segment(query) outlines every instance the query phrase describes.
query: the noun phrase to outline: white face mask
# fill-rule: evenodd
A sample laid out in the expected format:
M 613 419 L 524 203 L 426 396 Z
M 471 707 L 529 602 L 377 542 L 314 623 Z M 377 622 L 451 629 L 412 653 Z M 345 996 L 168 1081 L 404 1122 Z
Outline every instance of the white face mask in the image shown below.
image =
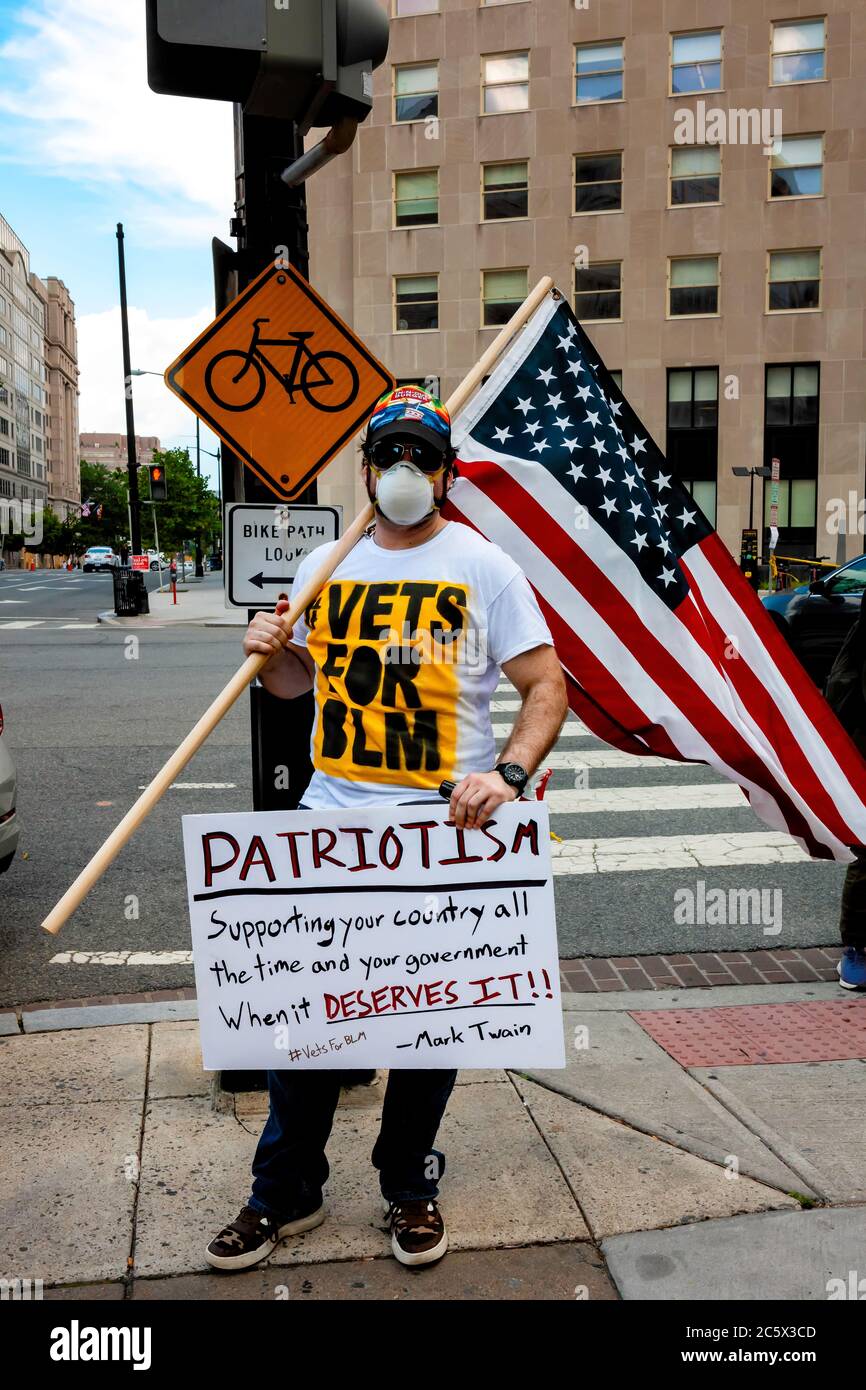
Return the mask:
M 405 459 L 386 470 L 378 479 L 376 491 L 376 503 L 385 517 L 396 525 L 414 525 L 426 518 L 434 509 L 434 480 L 426 475 Z

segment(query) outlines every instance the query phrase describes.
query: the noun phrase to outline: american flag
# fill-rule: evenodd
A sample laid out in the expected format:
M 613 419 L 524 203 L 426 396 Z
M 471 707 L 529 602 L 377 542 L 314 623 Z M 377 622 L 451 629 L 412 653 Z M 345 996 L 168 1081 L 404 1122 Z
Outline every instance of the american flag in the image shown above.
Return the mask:
M 593 733 L 624 752 L 706 764 L 741 786 L 756 814 L 769 826 L 793 835 L 812 857 L 850 861 L 850 845 L 866 843 L 866 764 L 786 644 L 713 528 L 681 484 L 616 385 L 562 296 L 553 290 L 545 299 L 453 425 L 459 475 L 443 514 L 475 528 L 514 558 L 530 580 L 549 625 L 566 678 L 571 708 Z

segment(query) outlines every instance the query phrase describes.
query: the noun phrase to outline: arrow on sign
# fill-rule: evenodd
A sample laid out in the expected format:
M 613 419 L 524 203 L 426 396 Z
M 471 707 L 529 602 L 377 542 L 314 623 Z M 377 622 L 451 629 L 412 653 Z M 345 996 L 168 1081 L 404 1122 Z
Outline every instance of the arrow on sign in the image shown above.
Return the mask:
M 250 578 L 249 582 L 260 590 L 267 584 L 293 584 L 293 577 L 285 576 L 264 576 L 262 572 Z

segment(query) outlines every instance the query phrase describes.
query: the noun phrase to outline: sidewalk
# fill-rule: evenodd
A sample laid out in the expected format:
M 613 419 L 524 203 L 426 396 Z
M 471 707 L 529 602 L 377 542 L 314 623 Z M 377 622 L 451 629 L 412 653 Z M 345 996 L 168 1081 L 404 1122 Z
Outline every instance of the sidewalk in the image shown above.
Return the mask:
M 866 1275 L 866 1174 L 862 1154 L 862 1089 L 866 1054 L 866 1000 L 824 983 L 565 995 L 566 1069 L 526 1074 L 462 1072 L 439 1136 L 449 1162 L 441 1196 L 452 1248 L 445 1260 L 429 1270 L 406 1270 L 391 1258 L 370 1160 L 383 1085 L 344 1093 L 329 1150 L 328 1220 L 317 1231 L 283 1244 L 259 1270 L 226 1277 L 207 1270 L 201 1254 L 209 1239 L 242 1205 L 266 1098 L 255 1095 L 213 1098 L 212 1078 L 201 1071 L 193 1003 L 122 1005 L 129 1016 L 167 1020 L 24 1032 L 14 1012 L 0 1014 L 0 1201 L 0 1276 L 43 1279 L 46 1297 L 228 1299 L 265 1297 L 451 1299 L 827 1299 L 828 1281 Z M 25 1028 L 40 1022 L 25 1012 Z
M 209 627 L 233 627 L 244 628 L 248 625 L 247 610 L 225 608 L 222 572 L 215 572 L 198 581 L 179 581 L 177 589 L 177 603 L 173 602 L 167 579 L 165 591 L 151 590 L 148 594 L 150 613 L 140 617 L 118 618 L 112 609 L 96 615 L 98 622 L 130 629 L 151 628 L 180 623 Z

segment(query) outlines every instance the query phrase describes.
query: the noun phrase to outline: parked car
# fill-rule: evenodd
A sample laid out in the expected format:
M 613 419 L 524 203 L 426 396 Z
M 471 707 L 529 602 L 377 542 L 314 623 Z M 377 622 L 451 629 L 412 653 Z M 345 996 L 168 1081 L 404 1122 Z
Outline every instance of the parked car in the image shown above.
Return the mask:
M 4 558 L 0 555 L 0 572 L 5 571 L 6 569 L 6 563 Z
M 115 552 L 109 547 L 91 547 L 85 553 L 82 560 L 82 569 L 85 574 L 94 571 L 110 571 L 119 564 L 119 559 Z
M 761 600 L 770 615 L 815 683 L 822 689 L 835 658 L 848 632 L 858 616 L 866 585 L 866 555 L 861 555 L 810 583 L 800 585 L 795 588 L 766 595 Z
M 0 706 L 0 873 L 6 872 L 14 860 L 19 838 L 19 828 L 16 810 L 16 771 L 6 739 L 2 737 L 3 729 L 3 714 Z
M 157 571 L 160 567 L 167 568 L 168 564 L 164 554 L 153 549 L 149 549 L 145 552 L 150 560 L 150 571 Z
M 210 571 L 218 571 L 222 569 L 222 555 L 218 552 L 213 552 L 208 558 Z

